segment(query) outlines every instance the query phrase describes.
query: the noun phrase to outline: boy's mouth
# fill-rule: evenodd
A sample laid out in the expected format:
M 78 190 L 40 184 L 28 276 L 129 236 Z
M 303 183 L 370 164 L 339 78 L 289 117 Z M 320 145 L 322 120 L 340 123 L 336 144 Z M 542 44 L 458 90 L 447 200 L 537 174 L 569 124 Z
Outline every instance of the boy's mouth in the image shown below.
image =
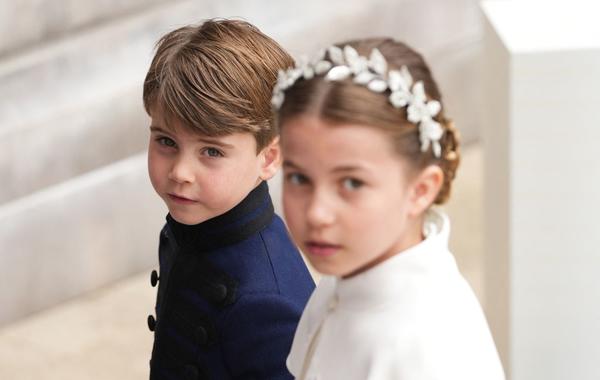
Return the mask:
M 169 199 L 177 203 L 184 204 L 190 204 L 195 203 L 197 202 L 193 200 L 176 194 L 170 193 L 166 194 L 168 195 Z

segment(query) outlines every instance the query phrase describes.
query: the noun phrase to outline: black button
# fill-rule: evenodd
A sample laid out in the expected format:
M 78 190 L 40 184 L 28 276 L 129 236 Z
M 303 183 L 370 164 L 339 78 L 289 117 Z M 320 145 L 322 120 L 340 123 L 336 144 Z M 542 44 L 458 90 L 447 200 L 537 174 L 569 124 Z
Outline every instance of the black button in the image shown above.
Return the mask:
M 195 331 L 196 337 L 198 344 L 202 345 L 206 345 L 208 341 L 208 334 L 206 328 L 203 326 L 198 326 Z
M 213 293 L 215 298 L 217 302 L 222 302 L 226 299 L 228 291 L 227 287 L 225 285 L 221 284 L 214 284 L 213 289 Z
M 156 321 L 154 317 L 155 316 L 149 315 L 147 319 L 147 321 L 148 327 L 150 331 L 155 331 Z
M 150 280 L 152 287 L 154 287 L 156 286 L 159 279 L 159 278 L 158 274 L 156 270 L 153 270 L 151 273 Z
M 188 365 L 190 364 L 186 365 L 185 365 L 183 370 L 184 374 L 186 380 L 198 380 L 199 378 L 199 373 L 198 368 L 193 365 Z

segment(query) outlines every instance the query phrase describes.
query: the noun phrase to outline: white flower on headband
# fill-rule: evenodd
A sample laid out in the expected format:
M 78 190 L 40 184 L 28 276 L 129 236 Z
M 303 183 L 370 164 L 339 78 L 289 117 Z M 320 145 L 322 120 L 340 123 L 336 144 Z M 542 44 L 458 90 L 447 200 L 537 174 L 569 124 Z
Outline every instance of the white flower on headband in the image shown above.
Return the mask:
M 326 80 L 335 81 L 340 81 L 345 79 L 349 77 L 352 73 L 350 68 L 346 66 L 336 66 L 329 70 L 325 77 Z
M 412 91 L 413 98 L 408 108 L 408 119 L 412 122 L 418 122 L 425 118 L 429 118 L 438 114 L 441 109 L 441 104 L 435 100 L 428 101 L 424 89 L 423 81 L 419 81 L 413 86 Z
M 327 51 L 330 59 L 334 65 L 343 65 L 345 64 L 345 60 L 344 55 L 342 49 L 336 46 L 332 46 L 327 49 Z
M 435 157 L 441 157 L 441 149 L 440 140 L 444 132 L 440 124 L 432 119 L 427 119 L 429 120 L 424 120 L 419 123 L 419 136 L 421 143 L 421 151 L 426 152 L 431 144 Z
M 351 70 L 354 75 L 356 75 L 368 69 L 368 62 L 366 58 L 359 55 L 357 51 L 353 48 L 349 46 L 344 46 L 344 54 L 347 63 Z
M 290 82 L 288 74 L 289 71 L 284 71 L 280 69 L 278 72 L 278 78 L 273 90 L 273 95 L 271 99 L 271 103 L 276 109 L 280 108 L 284 100 L 284 91 L 291 86 L 294 82 Z
M 373 71 L 382 76 L 386 74 L 387 68 L 387 62 L 384 57 L 379 50 L 375 48 L 372 51 L 368 62 L 369 66 Z
M 393 106 L 397 108 L 402 108 L 409 104 L 412 98 L 412 95 L 410 89 L 413 83 L 413 79 L 406 66 L 402 66 L 401 70 L 391 70 L 388 74 L 388 82 L 391 93 L 389 99 Z
M 300 57 L 300 61 L 296 63 L 296 65 L 301 71 L 301 73 L 304 79 L 308 80 L 313 78 L 315 74 L 314 66 L 312 64 L 306 57 Z
M 285 71 L 279 70 L 277 82 L 273 90 L 272 104 L 275 109 L 279 109 L 283 103 L 285 90 L 292 86 L 298 79 L 303 78 L 307 80 L 311 79 L 316 75 L 325 75 L 325 80 L 332 81 L 343 81 L 353 76 L 353 82 L 365 86 L 373 92 L 381 93 L 390 90 L 389 101 L 396 108 L 407 107 L 407 119 L 418 126 L 421 145 L 421 151 L 426 152 L 431 145 L 435 157 L 441 157 L 441 148 L 440 141 L 444 132 L 442 125 L 433 119 L 441 110 L 441 104 L 435 100 L 428 101 L 422 80 L 414 83 L 411 75 L 406 66 L 402 66 L 400 70 L 388 70 L 387 61 L 378 49 L 373 49 L 368 59 L 360 54 L 352 47 L 347 45 L 342 49 L 336 46 L 331 46 L 327 50 L 329 60 L 325 59 L 325 50 L 321 50 L 311 61 L 303 57 L 296 62 L 296 66 Z
M 419 123 L 419 127 L 421 146 L 421 151 L 426 152 L 431 143 L 436 158 L 441 156 L 441 147 L 439 141 L 443 134 L 443 130 L 440 124 L 432 119 L 441 111 L 441 104 L 435 100 L 427 101 L 426 95 L 424 89 L 423 82 L 419 81 L 413 87 L 412 91 L 413 97 L 407 109 L 407 116 L 408 120 L 414 123 Z

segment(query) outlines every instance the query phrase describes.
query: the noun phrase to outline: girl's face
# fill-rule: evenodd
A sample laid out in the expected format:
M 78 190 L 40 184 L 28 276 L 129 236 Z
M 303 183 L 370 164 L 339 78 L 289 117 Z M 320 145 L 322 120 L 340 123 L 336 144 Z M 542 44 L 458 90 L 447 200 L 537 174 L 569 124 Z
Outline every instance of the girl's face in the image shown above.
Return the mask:
M 301 116 L 285 121 L 281 129 L 281 139 L 284 164 L 283 206 L 287 223 L 293 237 L 314 267 L 321 273 L 343 277 L 348 277 L 359 273 L 421 241 L 422 208 L 418 207 L 418 191 L 406 162 L 394 152 L 390 138 L 382 131 L 372 127 L 359 125 L 333 125 L 314 117 Z

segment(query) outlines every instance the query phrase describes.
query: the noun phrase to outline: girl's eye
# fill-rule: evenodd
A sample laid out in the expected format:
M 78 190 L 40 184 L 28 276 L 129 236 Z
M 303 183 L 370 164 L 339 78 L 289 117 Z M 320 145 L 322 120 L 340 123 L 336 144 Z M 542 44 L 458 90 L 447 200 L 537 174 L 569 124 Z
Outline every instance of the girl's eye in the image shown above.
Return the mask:
M 223 153 L 217 149 L 216 148 L 208 147 L 203 150 L 202 154 L 209 157 L 222 157 L 223 155 Z
M 309 179 L 305 176 L 299 173 L 290 173 L 286 175 L 286 180 L 290 183 L 294 185 L 302 185 L 307 183 Z
M 175 147 L 176 145 L 175 141 L 167 137 L 158 137 L 156 140 L 159 144 L 168 147 Z
M 345 190 L 349 190 L 351 191 L 356 190 L 363 186 L 364 182 L 361 181 L 354 178 L 347 178 L 343 180 L 342 184 Z

